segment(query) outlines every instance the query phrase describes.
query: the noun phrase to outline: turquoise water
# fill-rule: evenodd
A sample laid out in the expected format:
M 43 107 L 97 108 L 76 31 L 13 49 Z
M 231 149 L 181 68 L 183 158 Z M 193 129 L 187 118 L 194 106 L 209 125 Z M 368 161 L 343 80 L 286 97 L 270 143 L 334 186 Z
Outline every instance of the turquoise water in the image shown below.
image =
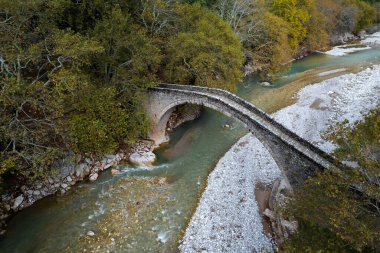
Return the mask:
M 206 109 L 198 120 L 183 125 L 171 133 L 171 143 L 156 152 L 158 160 L 155 166 L 148 168 L 123 165 L 119 167 L 123 172 L 113 176 L 109 171 L 102 173 L 97 181 L 92 183 L 86 182 L 78 184 L 66 194 L 53 196 L 44 199 L 16 214 L 9 222 L 9 229 L 0 239 L 0 252 L 151 252 L 176 252 L 179 237 L 185 228 L 186 220 L 190 218 L 209 173 L 223 155 L 246 131 L 240 124 L 214 111 Z M 372 49 L 341 57 L 327 56 L 323 54 L 314 54 L 294 63 L 291 68 L 269 87 L 263 87 L 256 76 L 249 76 L 238 86 L 238 96 L 254 101 L 255 95 L 266 89 L 275 89 L 297 79 L 298 75 L 305 71 L 323 67 L 340 67 L 380 61 L 380 49 Z M 94 237 L 85 236 L 89 230 L 96 232 Z M 224 124 L 230 124 L 231 128 L 224 128 Z

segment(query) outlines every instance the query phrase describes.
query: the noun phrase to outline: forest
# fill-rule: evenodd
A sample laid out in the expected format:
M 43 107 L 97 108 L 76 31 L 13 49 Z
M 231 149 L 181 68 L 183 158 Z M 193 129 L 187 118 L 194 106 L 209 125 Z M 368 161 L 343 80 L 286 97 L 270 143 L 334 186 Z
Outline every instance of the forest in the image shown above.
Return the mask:
M 269 78 L 302 52 L 309 52 L 326 49 L 332 36 L 348 33 L 357 33 L 375 22 L 377 15 L 376 8 L 367 2 L 358 0 L 288 0 L 258 1 L 238 0 L 186 1 L 150 0 L 130 1 L 112 0 L 82 1 L 66 0 L 46 1 L 0 0 L 0 59 L 1 69 L 0 120 L 1 176 L 12 174 L 29 181 L 48 173 L 55 160 L 71 152 L 87 157 L 94 157 L 117 150 L 146 135 L 148 125 L 142 106 L 144 91 L 159 82 L 168 82 L 192 85 L 201 85 L 233 90 L 243 76 L 243 65 L 251 65 L 251 71 Z
M 316 51 L 322 51 L 339 42 L 339 38 L 349 34 L 357 35 L 378 21 L 380 16 L 380 0 L 148 0 L 34 0 L 0 0 L 0 68 L 1 82 L 0 105 L 0 193 L 12 187 L 8 182 L 9 177 L 28 184 L 39 178 L 45 178 L 51 173 L 56 161 L 71 154 L 92 159 L 128 147 L 147 135 L 149 123 L 144 113 L 143 102 L 146 90 L 162 82 L 215 87 L 233 91 L 246 74 L 255 73 L 265 80 L 272 80 L 277 73 L 289 67 L 291 61 Z M 379 207 L 372 203 L 372 199 L 379 199 L 378 183 L 371 180 L 378 177 L 379 166 L 376 159 L 372 159 L 368 152 L 378 152 L 379 115 L 378 110 L 372 111 L 362 122 L 357 122 L 354 131 L 344 123 L 332 129 L 325 137 L 335 142 L 341 147 L 334 154 L 340 158 L 354 157 L 361 167 L 370 168 L 369 175 L 325 173 L 312 180 L 298 192 L 287 215 L 300 221 L 300 231 L 283 247 L 290 252 L 334 252 L 338 248 L 347 252 L 374 251 L 379 245 Z M 347 191 L 349 185 L 364 183 L 367 198 L 365 204 Z M 322 197 L 329 201 L 323 210 L 318 209 Z

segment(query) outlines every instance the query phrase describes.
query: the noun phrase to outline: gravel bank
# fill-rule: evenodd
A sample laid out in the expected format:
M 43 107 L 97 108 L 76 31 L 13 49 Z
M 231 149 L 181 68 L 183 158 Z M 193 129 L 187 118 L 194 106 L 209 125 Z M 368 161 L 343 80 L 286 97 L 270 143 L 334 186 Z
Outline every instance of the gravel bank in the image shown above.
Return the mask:
M 269 239 L 264 234 L 261 219 L 255 199 L 254 190 L 256 182 L 272 183 L 276 178 L 280 177 L 281 173 L 269 153 L 253 135 L 247 134 L 234 145 L 217 164 L 215 170 L 208 176 L 208 185 L 203 194 L 198 207 L 190 222 L 180 247 L 182 252 L 251 252 L 274 251 Z M 301 136 L 307 139 L 329 153 L 335 146 L 322 140 L 319 134 L 337 122 L 347 119 L 351 122 L 361 118 L 363 114 L 380 103 L 380 64 L 366 69 L 356 74 L 347 74 L 305 87 L 297 94 L 298 100 L 295 104 L 285 108 L 273 114 L 274 118 Z

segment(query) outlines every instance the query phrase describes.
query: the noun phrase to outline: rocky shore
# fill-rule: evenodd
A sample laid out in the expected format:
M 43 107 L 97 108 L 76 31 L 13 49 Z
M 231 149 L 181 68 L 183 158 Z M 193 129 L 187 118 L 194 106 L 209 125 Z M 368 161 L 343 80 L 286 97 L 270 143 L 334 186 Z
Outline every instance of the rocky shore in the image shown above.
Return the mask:
M 152 153 L 153 149 L 153 142 L 146 140 L 141 140 L 127 150 L 117 152 L 119 153 L 106 155 L 98 159 L 94 160 L 87 158 L 77 157 L 77 161 L 84 161 L 82 162 L 75 162 L 74 158 L 69 156 L 65 159 L 59 161 L 59 172 L 54 176 L 49 177 L 41 181 L 37 181 L 30 185 L 23 185 L 19 187 L 19 191 L 2 195 L 0 205 L 0 234 L 5 233 L 6 220 L 9 216 L 31 205 L 37 201 L 45 197 L 56 193 L 63 194 L 74 186 L 77 182 L 85 180 L 94 181 L 98 178 L 99 173 L 112 167 L 116 166 L 123 161 L 129 161 L 134 164 L 139 165 L 147 165 L 152 164 L 155 160 L 155 155 Z M 113 171 L 113 173 L 117 173 L 117 171 Z
M 152 166 L 157 158 L 153 152 L 156 147 L 153 141 L 149 140 L 140 140 L 134 145 L 125 150 L 121 150 L 114 154 L 109 154 L 99 158 L 95 159 L 86 158 L 78 156 L 76 157 L 70 156 L 58 162 L 56 166 L 58 168 L 55 176 L 50 176 L 43 180 L 37 181 L 30 185 L 20 185 L 18 191 L 5 194 L 0 197 L 0 235 L 5 232 L 7 218 L 19 211 L 31 205 L 37 201 L 47 196 L 58 193 L 63 194 L 70 190 L 76 183 L 86 180 L 93 181 L 97 180 L 100 173 L 105 170 L 112 168 L 111 174 L 116 174 L 119 172 L 115 167 L 122 162 L 127 162 L 136 166 Z M 168 131 L 173 129 L 188 121 L 193 120 L 200 116 L 201 111 L 201 107 L 195 106 L 175 111 L 171 116 L 168 123 Z

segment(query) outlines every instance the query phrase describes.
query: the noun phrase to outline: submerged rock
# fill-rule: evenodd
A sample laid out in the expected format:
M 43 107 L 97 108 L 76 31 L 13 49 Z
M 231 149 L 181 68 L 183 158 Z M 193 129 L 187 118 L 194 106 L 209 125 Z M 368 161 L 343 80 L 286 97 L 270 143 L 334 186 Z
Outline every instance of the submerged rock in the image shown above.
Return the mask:
M 149 151 L 148 152 L 140 153 L 136 152 L 132 154 L 129 158 L 130 162 L 136 165 L 141 166 L 150 166 L 154 163 L 156 159 L 156 155 L 153 152 Z
M 261 84 L 262 86 L 267 87 L 271 86 L 271 83 L 267 82 L 262 82 Z
M 111 174 L 114 175 L 120 173 L 120 171 L 116 169 L 111 169 Z

